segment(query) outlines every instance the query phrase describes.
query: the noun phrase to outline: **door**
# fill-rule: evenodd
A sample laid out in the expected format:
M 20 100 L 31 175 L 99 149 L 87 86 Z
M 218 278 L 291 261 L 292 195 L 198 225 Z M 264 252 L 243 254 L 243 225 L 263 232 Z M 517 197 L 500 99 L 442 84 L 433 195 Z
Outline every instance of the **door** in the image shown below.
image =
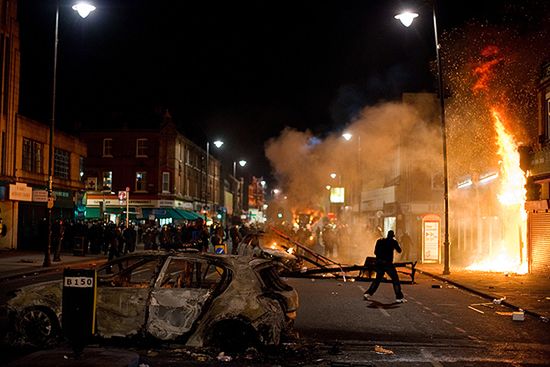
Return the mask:
M 169 259 L 162 270 L 151 294 L 147 324 L 147 331 L 153 336 L 162 340 L 172 340 L 189 332 L 197 320 L 208 311 L 209 299 L 222 280 L 225 269 L 214 265 L 205 260 L 191 257 L 187 258 L 175 257 Z
M 107 338 L 114 337 L 130 337 L 139 333 L 145 325 L 147 304 L 152 283 L 154 278 L 158 260 L 153 258 L 132 257 L 112 262 L 113 266 L 100 268 L 98 272 L 98 279 L 96 321 L 96 329 L 99 336 Z

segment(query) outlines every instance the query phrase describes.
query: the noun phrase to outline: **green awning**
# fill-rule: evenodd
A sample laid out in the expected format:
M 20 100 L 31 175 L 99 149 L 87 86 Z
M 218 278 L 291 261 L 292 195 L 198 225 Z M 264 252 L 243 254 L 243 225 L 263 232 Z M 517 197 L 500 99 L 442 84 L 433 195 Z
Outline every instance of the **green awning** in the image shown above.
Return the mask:
M 100 212 L 99 208 L 93 208 L 87 207 L 84 212 L 85 213 L 84 215 L 85 219 L 99 219 L 100 217 Z
M 94 207 L 86 207 L 84 211 L 84 218 L 87 219 L 101 219 L 100 210 L 100 208 Z M 111 214 L 120 215 L 124 217 L 126 216 L 126 209 L 124 208 L 107 208 L 104 212 L 104 214 Z M 136 214 L 134 212 L 133 208 L 130 208 L 130 213 L 129 218 L 135 219 L 136 218 Z
M 157 218 L 163 219 L 166 218 L 171 218 L 174 220 L 183 220 L 181 219 L 190 220 L 195 220 L 202 217 L 198 214 L 192 211 L 187 210 L 183 209 L 169 208 L 142 208 L 143 218 L 148 218 L 150 214 Z
M 187 210 L 183 209 L 173 209 L 183 218 L 181 219 L 191 220 L 195 220 L 199 218 L 203 218 L 199 214 L 192 211 Z

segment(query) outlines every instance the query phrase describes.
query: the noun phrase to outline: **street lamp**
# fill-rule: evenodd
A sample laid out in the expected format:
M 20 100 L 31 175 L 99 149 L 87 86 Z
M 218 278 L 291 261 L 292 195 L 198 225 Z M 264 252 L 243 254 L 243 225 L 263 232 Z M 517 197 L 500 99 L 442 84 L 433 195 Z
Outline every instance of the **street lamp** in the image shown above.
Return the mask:
M 233 177 L 237 178 L 236 177 L 236 166 L 237 162 L 235 160 L 233 163 Z M 247 162 L 246 160 L 239 160 L 238 162 L 241 167 L 242 167 L 246 166 Z
M 357 196 L 358 211 L 359 217 L 361 214 L 361 202 L 362 182 L 363 184 L 362 177 L 363 179 L 362 171 L 361 148 L 361 135 L 357 134 L 357 186 L 357 191 L 353 194 Z M 353 134 L 349 133 L 350 132 L 346 132 L 341 135 L 347 141 L 349 141 L 353 138 Z
M 238 180 L 239 182 L 239 189 L 238 187 L 239 193 L 239 199 L 242 200 L 243 198 L 243 190 L 244 182 L 241 182 L 241 180 Z M 236 161 L 233 161 L 233 176 L 237 181 L 236 173 L 237 163 Z M 242 167 L 246 166 L 247 162 L 246 160 L 242 159 L 238 161 L 239 165 Z M 239 208 L 240 209 L 242 209 L 242 202 Z M 237 201 L 235 204 L 239 205 L 238 204 Z M 236 212 L 236 210 L 233 211 Z
M 206 178 L 205 199 L 204 204 L 205 202 L 205 221 L 206 223 L 207 215 L 208 200 L 209 196 L 208 194 L 209 184 L 209 163 L 210 147 L 210 143 L 211 142 L 207 141 L 206 146 Z M 215 140 L 213 143 L 216 148 L 220 148 L 224 143 L 223 141 L 219 140 Z
M 433 0 L 433 4 L 432 8 L 433 14 L 433 21 L 434 35 L 437 63 L 439 91 L 440 113 L 441 132 L 442 138 L 443 162 L 444 188 L 444 267 L 443 274 L 446 275 L 450 274 L 450 253 L 449 230 L 449 214 L 448 181 L 447 148 L 445 114 L 443 80 L 441 56 L 439 51 L 441 46 L 438 40 L 437 15 L 436 0 Z M 395 18 L 401 21 L 404 26 L 409 27 L 417 16 L 419 14 L 407 11 L 395 16 Z
M 44 255 L 43 267 L 47 267 L 51 266 L 51 257 L 50 259 L 52 244 L 52 211 L 54 203 L 53 190 L 54 158 L 54 138 L 55 120 L 56 98 L 57 66 L 57 60 L 59 37 L 59 0 L 56 3 L 54 42 L 53 78 L 52 79 L 52 95 L 51 118 L 49 140 L 49 155 L 48 178 L 48 197 L 47 210 L 48 240 Z M 79 2 L 72 7 L 73 10 L 77 11 L 82 18 L 86 18 L 90 13 L 95 10 L 94 6 L 85 2 Z

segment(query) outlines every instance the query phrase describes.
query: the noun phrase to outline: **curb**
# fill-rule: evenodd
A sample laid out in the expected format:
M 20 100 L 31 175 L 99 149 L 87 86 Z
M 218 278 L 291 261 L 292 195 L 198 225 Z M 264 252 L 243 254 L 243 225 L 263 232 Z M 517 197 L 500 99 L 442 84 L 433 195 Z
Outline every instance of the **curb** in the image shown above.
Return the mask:
M 444 277 L 439 275 L 434 274 L 428 271 L 417 269 L 417 271 L 425 275 L 431 276 L 433 278 L 443 282 L 446 282 L 456 287 L 477 295 L 481 297 L 492 301 L 500 297 L 491 295 L 472 288 L 465 285 Z M 515 305 L 503 300 L 500 304 L 512 309 L 521 310 L 525 313 L 543 320 L 547 318 L 536 312 L 528 310 L 519 306 Z
M 89 259 L 76 260 L 68 262 L 58 264 L 54 263 L 49 267 L 42 267 L 22 269 L 18 271 L 9 272 L 9 273 L 0 274 L 0 281 L 6 281 L 24 276 L 29 276 L 36 275 L 47 272 L 62 269 L 70 265 L 84 264 L 96 260 L 104 260 L 101 258 L 87 258 Z

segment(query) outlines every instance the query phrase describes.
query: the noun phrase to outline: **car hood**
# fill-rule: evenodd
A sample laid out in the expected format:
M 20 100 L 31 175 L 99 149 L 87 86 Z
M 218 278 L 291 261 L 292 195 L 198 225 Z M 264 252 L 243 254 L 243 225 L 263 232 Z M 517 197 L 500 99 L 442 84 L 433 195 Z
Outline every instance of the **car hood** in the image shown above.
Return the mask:
M 62 280 L 54 280 L 46 282 L 24 286 L 17 290 L 15 296 L 6 302 L 7 306 L 13 308 L 25 308 L 27 307 L 44 305 L 58 312 L 60 312 L 62 292 Z

